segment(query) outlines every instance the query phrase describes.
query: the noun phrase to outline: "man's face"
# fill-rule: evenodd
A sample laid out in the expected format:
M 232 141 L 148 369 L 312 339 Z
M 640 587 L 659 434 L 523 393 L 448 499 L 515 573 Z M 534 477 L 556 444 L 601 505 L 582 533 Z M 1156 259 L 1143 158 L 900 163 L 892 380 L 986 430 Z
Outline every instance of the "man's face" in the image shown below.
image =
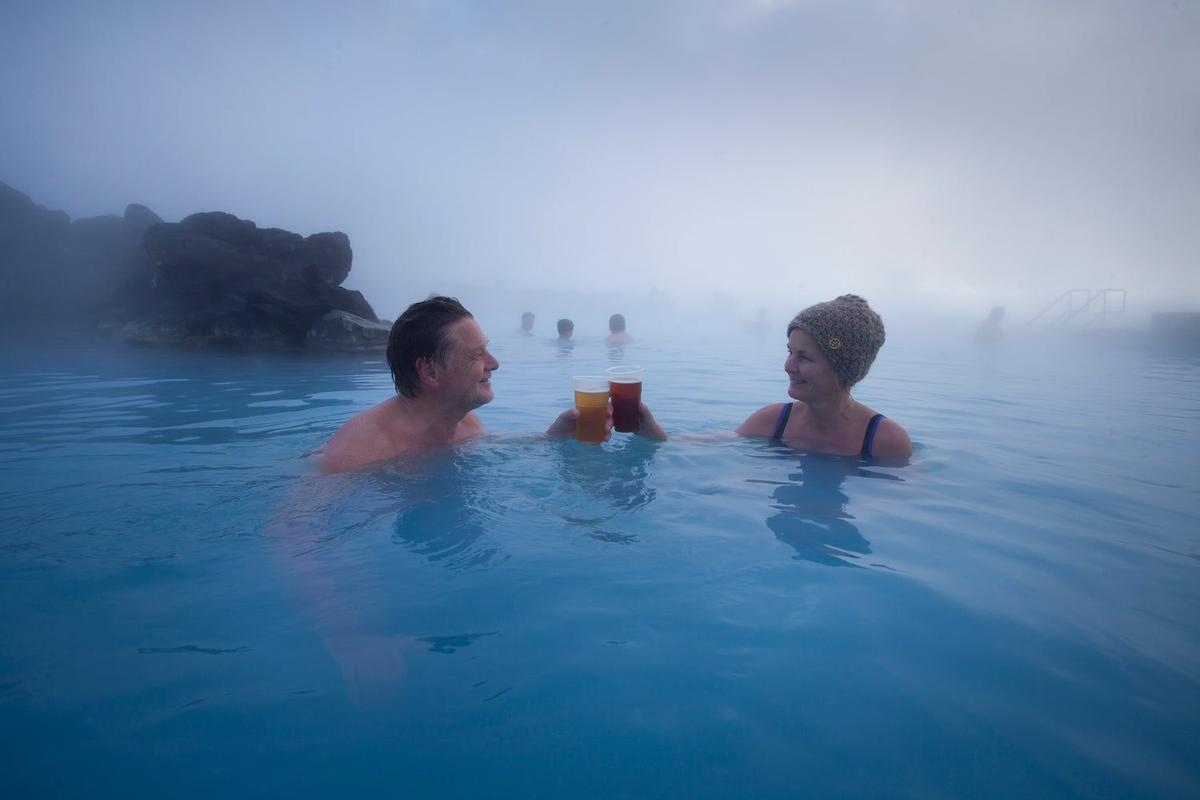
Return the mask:
M 487 348 L 488 341 L 473 318 L 464 318 L 452 324 L 446 332 L 453 344 L 443 373 L 444 377 L 439 383 L 439 391 L 451 402 L 469 410 L 482 406 L 494 399 L 490 379 L 491 373 L 499 367 L 499 363 Z

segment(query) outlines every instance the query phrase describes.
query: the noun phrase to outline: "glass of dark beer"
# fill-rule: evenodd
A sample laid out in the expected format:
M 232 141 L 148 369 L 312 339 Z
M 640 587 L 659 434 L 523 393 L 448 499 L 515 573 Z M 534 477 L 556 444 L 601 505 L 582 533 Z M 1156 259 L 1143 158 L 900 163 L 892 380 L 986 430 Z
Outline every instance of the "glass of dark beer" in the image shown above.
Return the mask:
M 609 368 L 607 372 L 613 411 L 613 423 L 616 431 L 629 433 L 639 431 L 639 409 L 644 371 L 642 367 L 631 367 L 621 366 Z

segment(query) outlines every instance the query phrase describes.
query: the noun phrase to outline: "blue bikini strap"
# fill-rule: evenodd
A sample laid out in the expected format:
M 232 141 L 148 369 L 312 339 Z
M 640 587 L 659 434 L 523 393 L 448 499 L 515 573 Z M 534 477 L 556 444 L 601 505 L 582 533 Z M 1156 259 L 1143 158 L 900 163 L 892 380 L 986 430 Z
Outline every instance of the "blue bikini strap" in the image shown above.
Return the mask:
M 872 454 L 873 442 L 877 428 L 881 420 L 885 418 L 883 414 L 876 414 L 871 419 L 868 424 L 864 437 L 860 455 L 864 458 L 870 458 Z
M 792 410 L 792 403 L 785 403 L 782 408 L 777 420 L 774 431 L 771 438 L 773 440 L 781 440 Z

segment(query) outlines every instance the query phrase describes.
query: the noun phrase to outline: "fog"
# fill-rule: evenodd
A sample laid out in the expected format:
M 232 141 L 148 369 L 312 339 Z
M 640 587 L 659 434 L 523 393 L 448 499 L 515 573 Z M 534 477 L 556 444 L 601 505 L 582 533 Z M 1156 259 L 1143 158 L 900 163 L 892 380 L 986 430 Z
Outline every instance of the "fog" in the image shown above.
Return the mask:
M 167 220 L 216 209 L 302 234 L 342 229 L 356 253 L 348 287 L 361 290 L 385 318 L 432 291 L 453 293 L 513 319 L 530 306 L 547 333 L 557 316 L 588 313 L 601 320 L 620 303 L 639 309 L 725 309 L 749 320 L 761 306 L 774 318 L 847 290 L 862 294 L 881 310 L 914 316 L 935 311 L 980 320 L 994 303 L 1008 306 L 1014 325 L 1071 288 L 1127 288 L 1130 321 L 1156 310 L 1200 310 L 1200 147 L 1200 5 L 1183 2 L 1008 3 L 996 4 L 732 0 L 640 2 L 401 2 L 397 3 L 7 3 L 0 35 L 0 180 L 73 217 L 118 212 L 129 202 L 145 203 Z

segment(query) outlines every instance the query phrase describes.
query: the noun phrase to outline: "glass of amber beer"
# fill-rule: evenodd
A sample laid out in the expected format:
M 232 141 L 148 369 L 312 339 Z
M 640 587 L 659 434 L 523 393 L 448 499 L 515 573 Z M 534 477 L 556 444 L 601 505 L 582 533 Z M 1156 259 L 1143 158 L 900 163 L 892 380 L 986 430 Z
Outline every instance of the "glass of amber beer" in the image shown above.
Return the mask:
M 603 376 L 574 376 L 575 404 L 580 413 L 576 423 L 576 437 L 578 441 L 590 443 L 600 443 L 604 441 L 608 411 L 609 389 L 609 381 Z
M 613 408 L 614 428 L 620 432 L 639 432 L 639 409 L 644 371 L 642 367 L 630 367 L 620 366 L 609 368 L 607 372 Z

